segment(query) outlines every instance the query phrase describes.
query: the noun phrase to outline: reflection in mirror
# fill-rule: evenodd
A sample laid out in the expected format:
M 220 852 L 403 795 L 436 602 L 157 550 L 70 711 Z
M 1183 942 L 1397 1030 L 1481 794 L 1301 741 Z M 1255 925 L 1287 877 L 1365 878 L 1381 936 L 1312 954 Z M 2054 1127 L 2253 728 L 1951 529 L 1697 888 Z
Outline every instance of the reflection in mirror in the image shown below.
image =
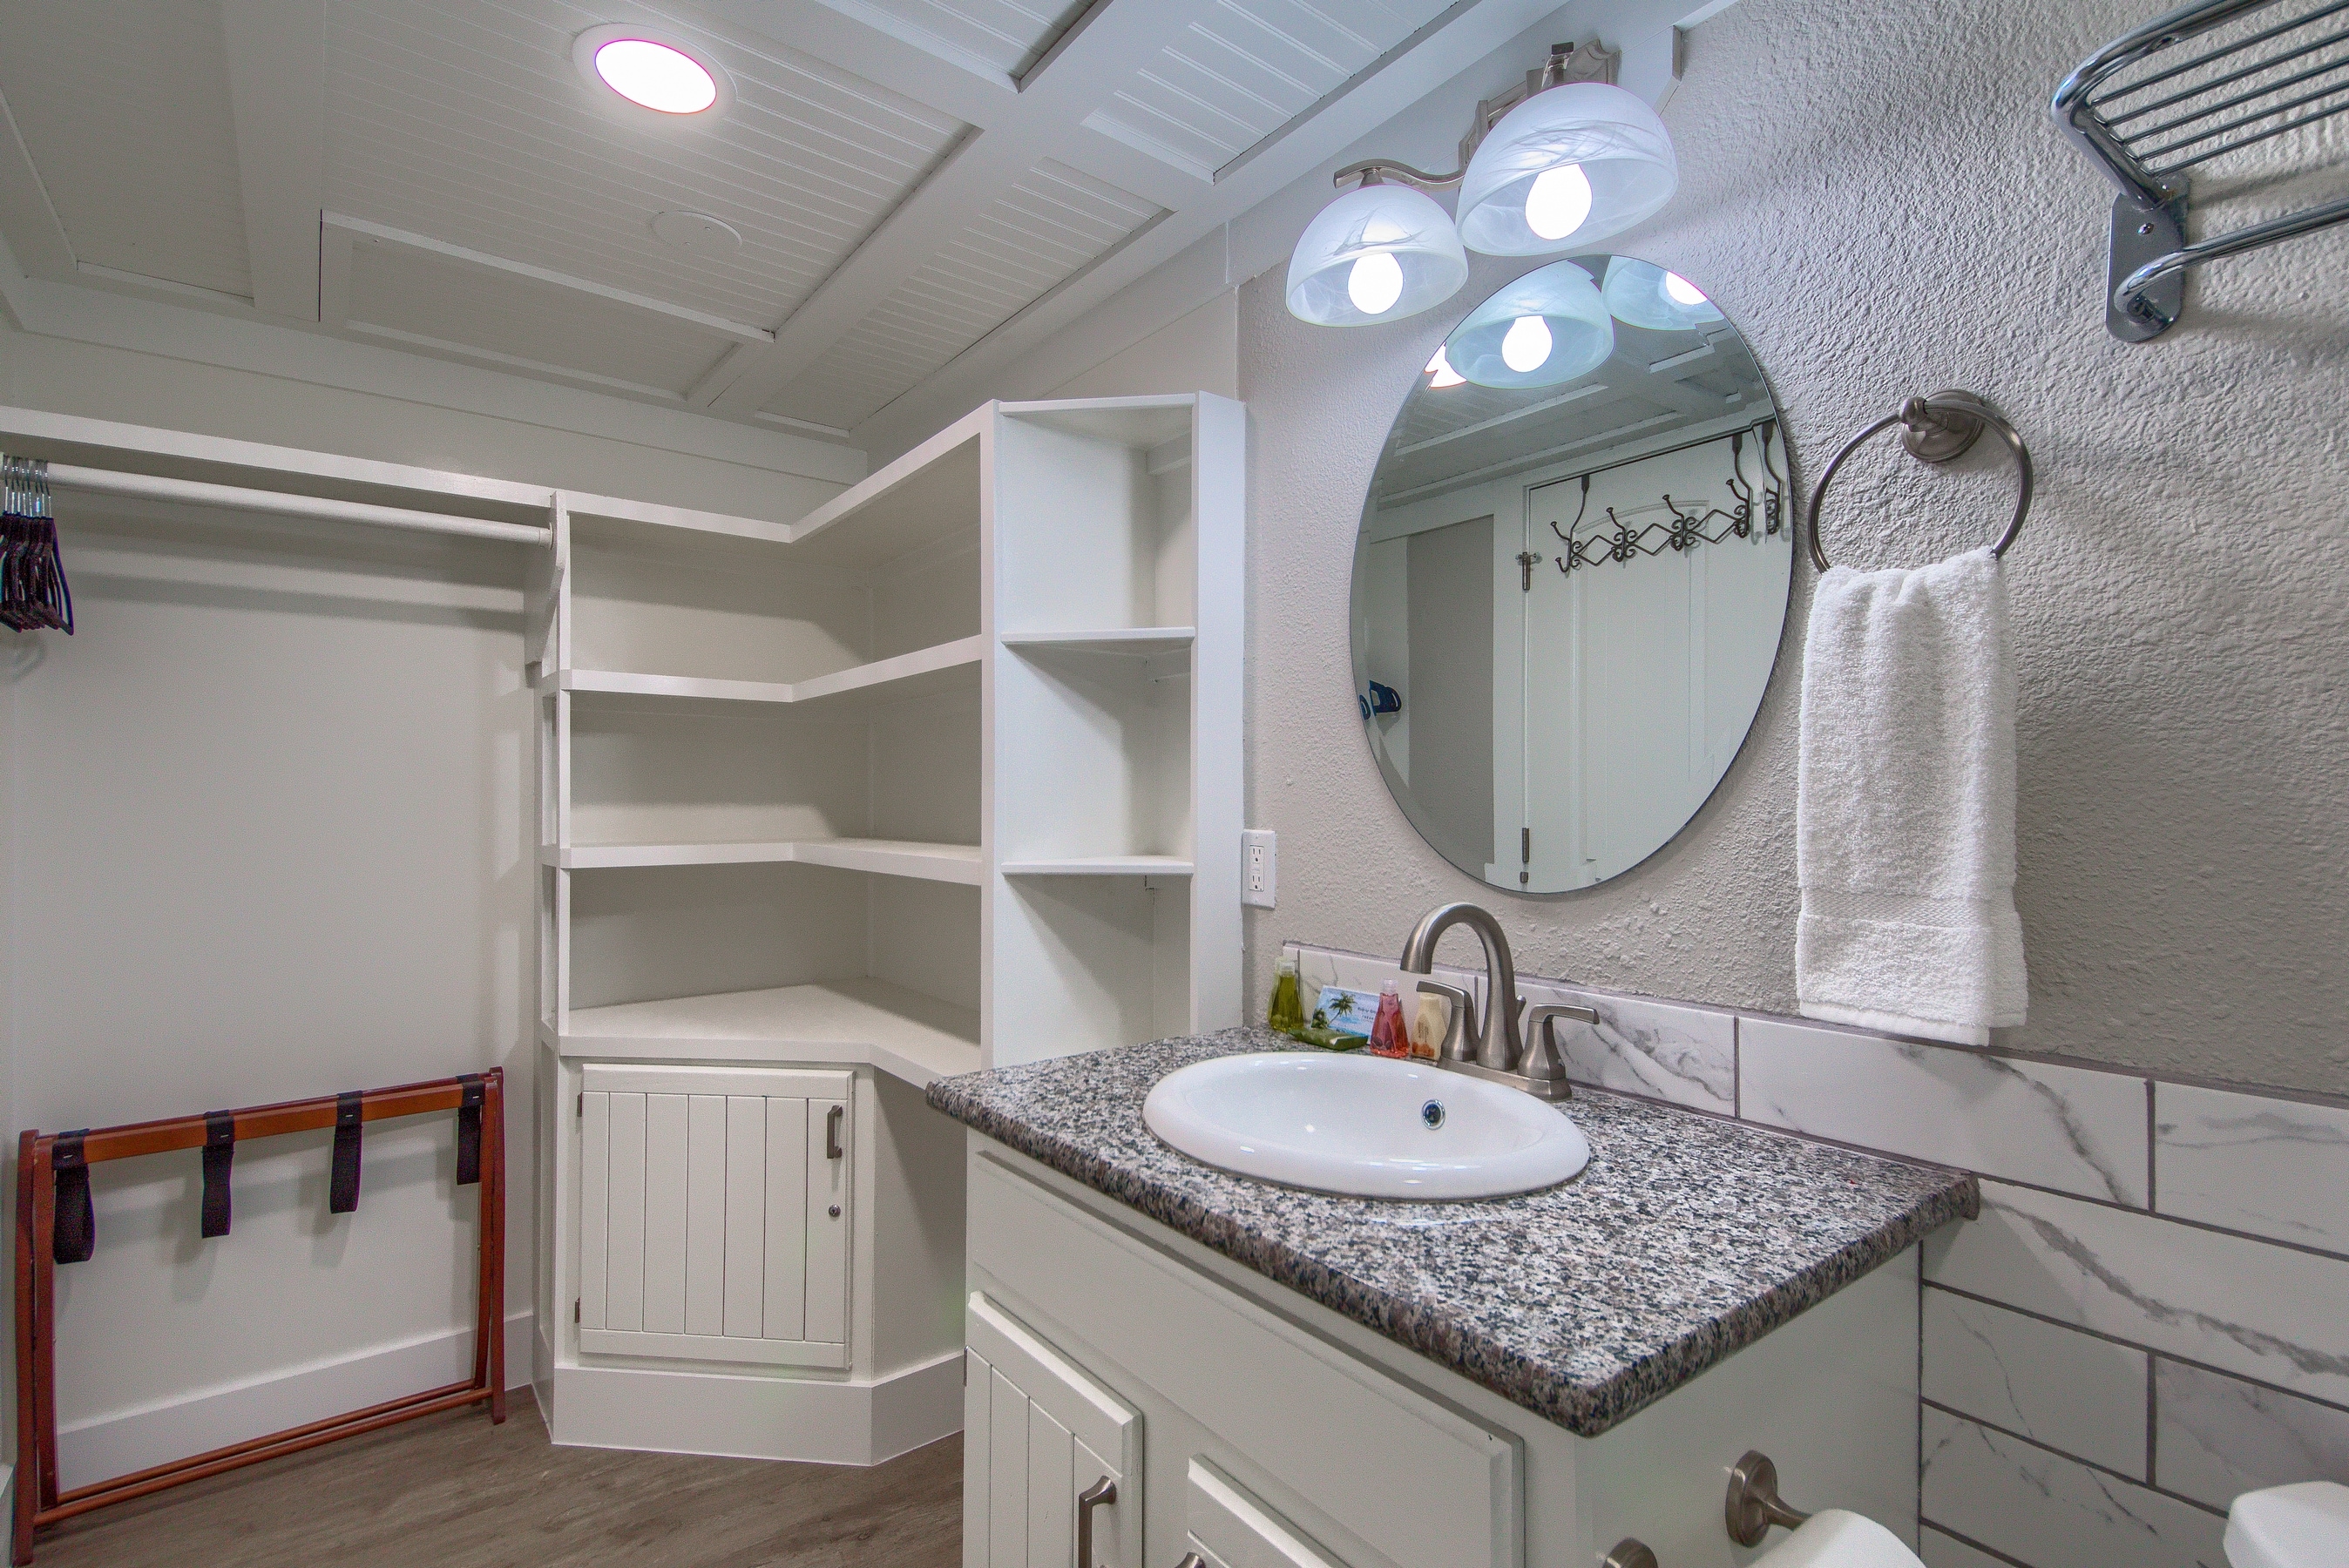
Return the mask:
M 1360 717 L 1384 778 L 1416 829 L 1451 862 L 1493 886 L 1535 893 L 1572 891 L 1614 878 L 1651 855 L 1684 826 L 1716 787 L 1750 728 L 1774 665 L 1791 582 L 1792 504 L 1778 415 L 1758 366 L 1737 331 L 1695 284 L 1642 261 L 1595 255 L 1552 263 L 1512 282 L 1465 317 L 1403 401 L 1366 500 L 1353 570 L 1351 643 Z

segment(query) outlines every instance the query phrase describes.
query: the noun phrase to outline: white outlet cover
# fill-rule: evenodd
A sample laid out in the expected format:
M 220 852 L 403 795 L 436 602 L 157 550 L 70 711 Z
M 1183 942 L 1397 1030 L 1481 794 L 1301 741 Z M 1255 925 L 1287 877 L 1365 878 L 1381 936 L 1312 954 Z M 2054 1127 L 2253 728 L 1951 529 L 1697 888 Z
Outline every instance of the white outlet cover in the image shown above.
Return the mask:
M 1274 907 L 1277 890 L 1277 836 L 1271 830 L 1248 830 L 1243 831 L 1242 901 L 1244 905 L 1269 909 Z

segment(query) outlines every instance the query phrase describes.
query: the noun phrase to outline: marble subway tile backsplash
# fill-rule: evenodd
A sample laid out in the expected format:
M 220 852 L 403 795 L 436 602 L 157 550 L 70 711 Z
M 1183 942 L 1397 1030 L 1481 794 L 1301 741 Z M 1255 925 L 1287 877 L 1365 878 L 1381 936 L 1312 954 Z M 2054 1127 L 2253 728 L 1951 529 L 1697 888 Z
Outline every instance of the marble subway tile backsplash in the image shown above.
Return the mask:
M 2140 1480 L 2149 1480 L 2147 1407 L 2149 1353 L 1930 1287 L 1922 1293 L 1921 1395 L 1927 1400 Z
M 2013 1437 L 1929 1408 L 1921 1422 L 1920 1513 L 1925 1522 L 1949 1522 L 1955 1532 L 2038 1568 L 2224 1568 L 2221 1517 Z
M 2220 1508 L 2244 1491 L 2300 1481 L 2349 1478 L 2349 1411 L 2170 1360 L 2159 1358 L 2154 1373 L 2157 1480 L 2163 1488 Z
M 1904 1039 L 1686 1002 L 1598 993 L 1553 977 L 1521 976 L 1526 996 L 1595 1006 L 1599 1026 L 1559 1025 L 1570 1077 L 1576 1083 L 1973 1171 L 1983 1179 L 1983 1215 L 1926 1242 L 1920 1331 L 1921 1554 L 1930 1568 L 2226 1568 L 2220 1544 L 2227 1503 L 2242 1491 L 2313 1478 L 2349 1482 L 2349 1103 L 2147 1079 L 2145 1075 Z M 1301 945 L 1304 981 L 1376 991 L 1394 963 Z
M 1731 1014 L 1587 990 L 1552 982 L 1526 979 L 1519 985 L 1528 1004 L 1560 1003 L 1590 1006 L 1601 1016 L 1596 1026 L 1561 1019 L 1553 1024 L 1572 1078 L 1597 1087 L 1726 1115 L 1735 1114 L 1737 1088 L 1737 1026 Z
M 2143 1080 L 2113 1074 L 1785 1021 L 1745 1017 L 1738 1029 L 1744 1117 L 1812 1135 L 2141 1208 L 2147 1201 L 2147 1101 Z
M 2349 1403 L 2349 1263 L 2062 1196 L 1985 1180 L 1981 1219 L 1940 1233 L 1925 1243 L 1926 1278 L 1937 1284 L 2317 1398 Z
M 2158 1208 L 2165 1213 L 2349 1255 L 2349 1110 L 2233 1091 L 2164 1083 L 2156 1086 L 2154 1143 Z

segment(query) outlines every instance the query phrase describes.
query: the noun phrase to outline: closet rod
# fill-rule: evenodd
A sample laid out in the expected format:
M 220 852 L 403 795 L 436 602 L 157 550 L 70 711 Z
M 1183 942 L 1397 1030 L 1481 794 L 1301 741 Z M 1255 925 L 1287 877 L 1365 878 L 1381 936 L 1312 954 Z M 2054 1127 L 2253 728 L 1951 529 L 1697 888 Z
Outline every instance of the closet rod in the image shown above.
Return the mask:
M 91 494 L 181 502 L 248 511 L 447 533 L 540 546 L 553 543 L 550 527 L 451 515 L 396 507 L 51 462 L 46 475 L 51 488 Z

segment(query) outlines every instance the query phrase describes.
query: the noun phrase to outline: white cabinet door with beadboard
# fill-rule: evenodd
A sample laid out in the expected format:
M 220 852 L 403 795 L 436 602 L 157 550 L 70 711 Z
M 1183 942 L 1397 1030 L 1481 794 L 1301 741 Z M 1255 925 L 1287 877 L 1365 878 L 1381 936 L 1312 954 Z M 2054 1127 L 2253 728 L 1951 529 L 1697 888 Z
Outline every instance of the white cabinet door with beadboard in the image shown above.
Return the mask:
M 1143 1522 L 1140 1414 L 999 1306 L 975 1294 L 968 1304 L 965 1426 L 964 1563 L 972 1568 L 1140 1568 Z
M 1189 1461 L 1185 1502 L 1187 1546 L 1209 1568 L 1347 1568 L 1345 1563 L 1305 1535 L 1206 1460 L 1195 1456 Z
M 578 1346 L 583 1354 L 838 1368 L 849 1366 L 848 1320 L 852 1075 L 845 1071 L 589 1063 L 583 1068 L 580 1099 Z

